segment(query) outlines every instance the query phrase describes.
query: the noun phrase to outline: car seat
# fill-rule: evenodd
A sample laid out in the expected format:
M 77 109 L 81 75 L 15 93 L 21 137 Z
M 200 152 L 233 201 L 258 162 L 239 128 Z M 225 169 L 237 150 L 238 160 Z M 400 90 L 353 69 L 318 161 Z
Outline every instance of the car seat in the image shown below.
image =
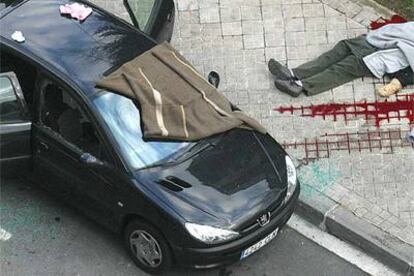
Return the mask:
M 81 116 L 78 110 L 72 108 L 68 108 L 60 115 L 57 121 L 59 132 L 63 138 L 70 142 L 75 144 L 79 144 L 79 142 L 83 136 L 83 127 L 81 121 Z
M 62 90 L 54 84 L 49 84 L 45 87 L 44 98 L 44 104 L 43 123 L 51 128 L 56 132 L 60 132 L 58 124 L 58 120 L 62 113 L 68 109 L 69 109 L 69 106 L 63 102 L 63 97 Z

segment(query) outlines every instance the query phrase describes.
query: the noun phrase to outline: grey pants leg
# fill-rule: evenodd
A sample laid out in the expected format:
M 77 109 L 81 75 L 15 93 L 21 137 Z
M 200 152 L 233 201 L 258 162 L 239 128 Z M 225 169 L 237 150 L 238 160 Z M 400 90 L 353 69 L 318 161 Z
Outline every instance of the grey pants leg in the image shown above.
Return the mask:
M 362 59 L 355 56 L 351 54 L 340 61 L 335 63 L 324 70 L 316 74 L 301 80 L 307 95 L 314 95 L 328 90 L 339 86 L 353 80 L 358 78 L 372 75 L 370 71 L 365 64 Z
M 323 71 L 333 64 L 342 60 L 348 56 L 352 55 L 351 49 L 348 47 L 347 41 L 343 40 L 338 43 L 330 51 L 326 52 L 314 60 L 307 62 L 292 70 L 295 76 L 299 79 L 304 79 L 317 74 Z

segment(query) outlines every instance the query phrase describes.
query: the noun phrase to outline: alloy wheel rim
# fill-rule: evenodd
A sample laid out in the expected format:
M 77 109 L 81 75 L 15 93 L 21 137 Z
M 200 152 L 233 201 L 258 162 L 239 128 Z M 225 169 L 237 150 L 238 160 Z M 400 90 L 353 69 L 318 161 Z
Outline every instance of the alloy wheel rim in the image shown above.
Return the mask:
M 152 235 L 147 232 L 143 230 L 136 230 L 131 233 L 129 239 L 130 247 L 133 253 L 140 262 L 152 268 L 157 268 L 162 262 L 162 251 L 160 246 L 156 239 Z

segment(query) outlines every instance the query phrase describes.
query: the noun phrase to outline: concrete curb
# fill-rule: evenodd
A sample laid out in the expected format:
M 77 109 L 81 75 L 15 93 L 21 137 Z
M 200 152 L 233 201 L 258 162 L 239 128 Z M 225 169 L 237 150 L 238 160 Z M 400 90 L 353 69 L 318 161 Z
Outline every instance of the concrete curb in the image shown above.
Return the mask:
M 297 206 L 296 213 L 327 232 L 343 240 L 345 240 L 359 247 L 371 256 L 405 275 L 414 276 L 414 247 L 405 243 L 388 233 L 356 216 L 350 211 L 321 193 L 315 191 L 311 193 L 302 193 Z M 304 184 L 301 185 L 311 189 Z

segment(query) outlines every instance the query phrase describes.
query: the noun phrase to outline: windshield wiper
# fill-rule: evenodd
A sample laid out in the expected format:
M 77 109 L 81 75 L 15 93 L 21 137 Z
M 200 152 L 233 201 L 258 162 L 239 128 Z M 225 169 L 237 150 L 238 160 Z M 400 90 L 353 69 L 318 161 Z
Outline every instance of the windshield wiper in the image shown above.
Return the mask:
M 191 157 L 207 149 L 216 147 L 217 144 L 226 136 L 227 136 L 228 132 L 225 132 L 205 139 L 200 141 L 192 146 L 181 153 L 172 157 L 175 161 L 181 161 Z
M 139 171 L 153 168 L 162 166 L 166 166 L 171 165 L 177 162 L 173 161 L 175 160 L 170 160 L 170 158 L 168 158 L 168 159 L 159 161 L 152 164 L 136 170 Z
M 154 163 L 143 168 L 139 169 L 140 170 L 148 169 L 163 166 L 167 166 L 182 162 L 193 156 L 202 152 L 210 148 L 214 148 L 218 143 L 225 135 L 221 134 L 214 137 L 205 139 L 193 144 L 186 147 L 174 154 L 168 157 Z
M 207 141 L 202 141 L 200 142 L 195 144 L 181 154 L 172 158 L 174 160 L 177 162 L 183 160 L 184 160 L 201 152 L 211 147 L 214 147 L 215 145 Z

